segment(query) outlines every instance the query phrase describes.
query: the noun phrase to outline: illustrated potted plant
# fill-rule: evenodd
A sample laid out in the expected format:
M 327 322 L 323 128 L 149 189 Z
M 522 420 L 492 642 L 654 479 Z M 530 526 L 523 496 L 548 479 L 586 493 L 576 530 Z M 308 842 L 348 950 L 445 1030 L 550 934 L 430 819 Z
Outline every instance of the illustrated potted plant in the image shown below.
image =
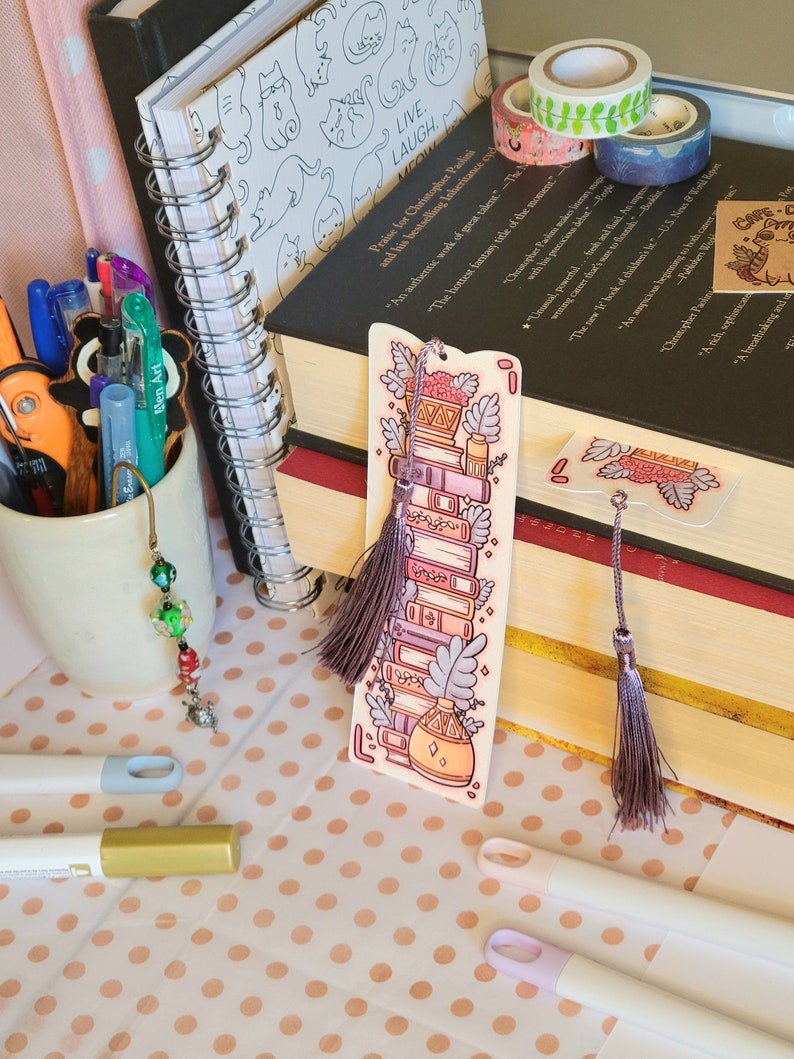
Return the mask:
M 463 427 L 468 436 L 466 447 L 466 473 L 475 477 L 486 478 L 488 473 L 488 464 L 489 446 L 500 439 L 500 413 L 498 392 L 484 395 L 470 408 L 466 410 L 463 420 Z
M 476 684 L 477 656 L 485 647 L 487 639 L 483 633 L 468 641 L 454 635 L 448 646 L 440 645 L 423 684 L 425 692 L 436 700 L 417 722 L 411 733 L 408 746 L 408 755 L 411 766 L 423 776 L 448 786 L 467 786 L 473 776 L 475 757 L 471 736 L 485 723 L 469 715 L 476 705 L 472 692 Z

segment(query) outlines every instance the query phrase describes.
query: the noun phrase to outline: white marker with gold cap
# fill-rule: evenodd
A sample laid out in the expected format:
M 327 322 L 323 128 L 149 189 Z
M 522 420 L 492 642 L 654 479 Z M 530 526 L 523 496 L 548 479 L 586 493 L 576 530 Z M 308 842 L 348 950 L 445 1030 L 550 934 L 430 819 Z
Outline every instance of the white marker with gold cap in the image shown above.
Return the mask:
M 236 872 L 240 861 L 240 836 L 234 825 L 182 825 L 169 827 L 110 828 L 101 833 L 77 835 L 65 834 L 43 834 L 0 838 L 0 877 L 12 878 L 135 877 L 187 876 Z

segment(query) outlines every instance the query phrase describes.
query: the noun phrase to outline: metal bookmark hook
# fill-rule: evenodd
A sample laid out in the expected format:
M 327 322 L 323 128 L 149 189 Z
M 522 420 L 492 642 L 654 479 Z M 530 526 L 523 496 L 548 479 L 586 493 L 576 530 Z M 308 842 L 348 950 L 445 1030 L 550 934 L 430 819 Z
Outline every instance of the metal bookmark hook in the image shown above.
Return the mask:
M 111 479 L 111 509 L 118 505 L 117 496 L 117 486 L 119 470 L 125 469 L 132 473 L 138 480 L 145 494 L 148 506 L 149 528 L 149 547 L 153 552 L 157 547 L 157 537 L 155 523 L 155 509 L 154 502 L 150 487 L 137 467 L 127 461 L 119 460 L 113 467 Z

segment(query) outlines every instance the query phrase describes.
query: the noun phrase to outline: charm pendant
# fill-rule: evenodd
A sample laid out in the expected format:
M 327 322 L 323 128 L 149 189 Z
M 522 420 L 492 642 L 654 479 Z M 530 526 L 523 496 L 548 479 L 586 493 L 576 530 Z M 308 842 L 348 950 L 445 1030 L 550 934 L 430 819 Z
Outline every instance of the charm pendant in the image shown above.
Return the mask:
M 184 683 L 189 699 L 183 701 L 186 711 L 186 719 L 197 726 L 217 731 L 218 719 L 212 706 L 201 701 L 198 685 L 201 673 L 199 657 L 183 637 L 193 619 L 186 601 L 171 596 L 171 587 L 176 579 L 177 573 L 175 566 L 166 561 L 154 544 L 152 550 L 152 566 L 149 573 L 150 579 L 162 592 L 160 603 L 152 609 L 149 616 L 158 635 L 177 639 L 178 653 L 178 674 Z
M 186 601 L 171 596 L 171 588 L 177 576 L 176 566 L 165 559 L 158 547 L 153 496 L 145 479 L 133 464 L 120 460 L 114 466 L 112 476 L 111 495 L 114 499 L 117 494 L 117 479 L 120 468 L 126 468 L 138 479 L 144 491 L 148 505 L 149 525 L 149 546 L 152 564 L 149 573 L 150 580 L 161 590 L 161 601 L 148 613 L 156 634 L 178 640 L 177 673 L 184 684 L 189 699 L 182 701 L 186 709 L 186 720 L 201 728 L 212 728 L 213 732 L 217 732 L 218 720 L 212 705 L 202 702 L 198 689 L 198 684 L 201 674 L 201 665 L 197 653 L 188 644 L 183 635 L 192 621 L 191 611 Z

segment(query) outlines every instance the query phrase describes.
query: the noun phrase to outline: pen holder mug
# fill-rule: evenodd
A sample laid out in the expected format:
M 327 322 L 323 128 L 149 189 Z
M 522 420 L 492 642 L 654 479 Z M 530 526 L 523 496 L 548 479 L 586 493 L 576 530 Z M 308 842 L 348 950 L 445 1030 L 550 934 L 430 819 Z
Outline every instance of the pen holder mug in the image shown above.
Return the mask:
M 172 641 L 155 633 L 149 614 L 160 593 L 149 577 L 151 561 L 147 543 L 150 531 L 147 498 L 142 494 L 129 502 L 93 514 L 54 518 L 23 514 L 0 505 L 0 555 L 23 607 L 48 652 L 70 680 L 84 692 L 120 700 L 134 700 L 170 690 L 180 684 Z M 190 629 L 190 643 L 200 655 L 206 649 L 214 623 L 216 600 L 209 530 L 199 469 L 197 441 L 190 424 L 183 432 L 181 450 L 169 471 L 151 490 L 157 518 L 157 535 L 163 552 L 177 569 L 180 595 L 189 600 L 193 619 Z

